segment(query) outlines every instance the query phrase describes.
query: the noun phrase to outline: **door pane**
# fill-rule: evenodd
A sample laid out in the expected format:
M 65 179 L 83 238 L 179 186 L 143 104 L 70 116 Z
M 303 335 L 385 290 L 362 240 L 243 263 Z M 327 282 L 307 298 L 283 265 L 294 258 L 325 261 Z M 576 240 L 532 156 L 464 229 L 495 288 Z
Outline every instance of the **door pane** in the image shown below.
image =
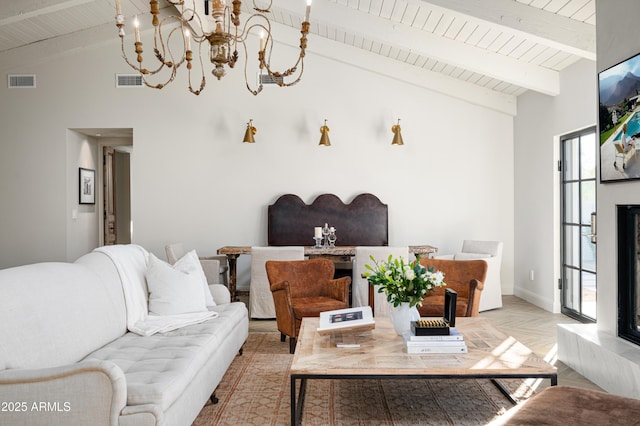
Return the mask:
M 580 267 L 580 227 L 576 226 L 565 226 L 564 257 L 564 263 L 569 266 Z
M 575 180 L 579 179 L 579 155 L 580 149 L 579 139 L 569 139 L 564 141 L 564 159 L 565 157 L 564 166 L 564 180 Z
M 581 137 L 581 179 L 595 179 L 596 175 L 596 149 L 597 151 L 595 133 L 591 133 Z
M 586 225 L 590 225 L 591 217 L 591 213 L 596 211 L 595 186 L 595 179 L 590 181 L 585 181 L 581 182 L 581 223 Z
M 582 283 L 581 281 L 582 288 L 582 303 L 581 312 L 590 318 L 595 319 L 596 317 L 596 275 L 592 273 L 582 271 Z
M 569 268 L 565 268 L 565 284 L 563 288 L 564 294 L 564 303 L 566 307 L 574 310 L 579 311 L 580 305 L 580 274 L 578 270 Z
M 590 231 L 590 227 L 582 227 L 582 231 L 581 240 L 582 244 L 581 248 L 582 256 L 582 269 L 590 271 L 596 271 L 596 249 L 595 245 L 591 241 L 591 237 L 588 235 Z
M 574 183 L 569 183 L 565 184 L 564 197 L 564 205 L 565 211 L 564 220 L 569 223 L 579 223 L 580 213 L 580 207 L 579 203 L 580 197 L 579 190 L 580 192 L 580 185 L 579 181 Z

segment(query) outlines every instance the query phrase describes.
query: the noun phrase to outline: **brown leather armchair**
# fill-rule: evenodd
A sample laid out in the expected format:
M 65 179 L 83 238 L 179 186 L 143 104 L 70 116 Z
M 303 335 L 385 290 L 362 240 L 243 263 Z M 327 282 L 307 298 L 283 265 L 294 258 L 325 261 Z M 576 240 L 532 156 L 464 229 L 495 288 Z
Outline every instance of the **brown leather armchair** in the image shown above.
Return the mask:
M 290 353 L 294 352 L 297 338 L 303 317 L 319 317 L 320 312 L 332 310 L 348 308 L 351 277 L 345 277 L 333 279 L 335 268 L 333 262 L 327 259 L 317 258 L 308 260 L 282 261 L 267 261 L 265 266 L 275 306 L 277 326 L 282 335 L 282 342 L 288 335 L 290 339 Z
M 481 293 L 484 287 L 488 268 L 486 260 L 450 260 L 426 258 L 421 258 L 420 263 L 427 268 L 431 268 L 444 272 L 444 281 L 447 287 L 440 287 L 426 296 L 418 307 L 419 312 L 422 317 L 442 317 L 444 313 L 444 294 L 445 288 L 451 288 L 457 292 L 456 317 L 463 317 L 478 316 Z

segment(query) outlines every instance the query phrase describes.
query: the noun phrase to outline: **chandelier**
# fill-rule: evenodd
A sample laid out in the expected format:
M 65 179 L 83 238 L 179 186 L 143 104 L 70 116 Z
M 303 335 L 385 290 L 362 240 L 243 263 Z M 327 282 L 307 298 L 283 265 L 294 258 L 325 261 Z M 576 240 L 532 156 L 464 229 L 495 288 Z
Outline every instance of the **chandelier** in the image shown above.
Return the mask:
M 134 41 L 135 62 L 128 59 L 125 47 L 125 19 L 122 13 L 121 0 L 116 0 L 116 25 L 119 30 L 123 57 L 127 64 L 141 74 L 142 80 L 147 87 L 161 89 L 173 81 L 179 68 L 186 63 L 188 78 L 188 90 L 198 96 L 205 87 L 206 81 L 203 54 L 208 54 L 212 68 L 211 72 L 219 81 L 226 73 L 226 68 L 234 68 L 239 58 L 238 48 L 244 52 L 244 77 L 247 88 L 254 96 L 262 91 L 263 82 L 275 83 L 281 87 L 292 86 L 300 81 L 304 68 L 304 60 L 309 28 L 309 19 L 311 0 L 307 0 L 305 17 L 301 25 L 300 52 L 294 65 L 283 71 L 276 71 L 271 68 L 270 61 L 273 45 L 270 22 L 266 15 L 270 12 L 273 0 L 264 8 L 256 7 L 256 0 L 252 0 L 254 12 L 241 26 L 240 19 L 242 0 L 165 0 L 175 7 L 180 14 L 159 18 L 159 0 L 150 0 L 150 10 L 154 32 L 152 49 L 155 60 L 150 67 L 144 59 L 144 52 L 137 16 L 134 22 Z M 247 41 L 250 33 L 260 36 L 259 48 L 257 54 L 257 72 L 256 83 L 252 85 L 248 76 L 248 52 Z M 200 71 L 193 71 L 201 76 L 199 87 L 195 90 L 192 84 L 192 71 L 194 67 L 194 55 Z M 151 83 L 147 79 L 162 72 L 168 72 L 165 82 Z M 202 1 L 204 7 L 199 13 L 196 9 L 195 1 Z

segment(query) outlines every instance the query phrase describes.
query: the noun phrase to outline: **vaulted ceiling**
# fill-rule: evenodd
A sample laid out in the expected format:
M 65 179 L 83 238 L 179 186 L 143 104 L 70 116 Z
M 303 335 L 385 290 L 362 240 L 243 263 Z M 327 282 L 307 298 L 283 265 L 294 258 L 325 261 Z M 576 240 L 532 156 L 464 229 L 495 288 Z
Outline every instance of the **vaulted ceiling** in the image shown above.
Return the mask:
M 595 61 L 595 0 L 313 0 L 308 48 L 309 54 L 317 54 L 373 72 L 451 95 L 510 114 L 515 114 L 516 97 L 530 90 L 553 96 L 560 92 L 559 71 L 583 58 Z M 114 24 L 115 0 L 23 0 L 0 2 L 0 63 L 3 69 L 18 72 L 29 72 L 25 67 L 52 56 L 117 37 Z M 271 14 L 275 29 L 293 45 L 297 44 L 305 6 L 304 0 L 273 0 Z M 143 22 L 149 13 L 148 0 L 122 0 L 123 13 L 128 17 L 138 14 Z M 174 11 L 172 6 L 160 0 L 163 13 L 168 14 Z M 267 6 L 270 0 L 254 0 L 259 7 Z M 245 1 L 243 7 L 248 13 L 252 1 Z

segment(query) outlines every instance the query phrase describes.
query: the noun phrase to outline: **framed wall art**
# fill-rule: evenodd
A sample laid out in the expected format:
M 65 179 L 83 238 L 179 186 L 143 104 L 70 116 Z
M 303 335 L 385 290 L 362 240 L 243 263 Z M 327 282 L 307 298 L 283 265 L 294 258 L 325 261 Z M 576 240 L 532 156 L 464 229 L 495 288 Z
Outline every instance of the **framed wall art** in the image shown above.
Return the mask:
M 602 183 L 640 179 L 640 133 L 640 53 L 598 73 L 598 88 L 599 110 L 598 116 L 600 151 L 600 179 Z
M 95 170 L 82 168 L 79 168 L 79 204 L 95 204 Z

